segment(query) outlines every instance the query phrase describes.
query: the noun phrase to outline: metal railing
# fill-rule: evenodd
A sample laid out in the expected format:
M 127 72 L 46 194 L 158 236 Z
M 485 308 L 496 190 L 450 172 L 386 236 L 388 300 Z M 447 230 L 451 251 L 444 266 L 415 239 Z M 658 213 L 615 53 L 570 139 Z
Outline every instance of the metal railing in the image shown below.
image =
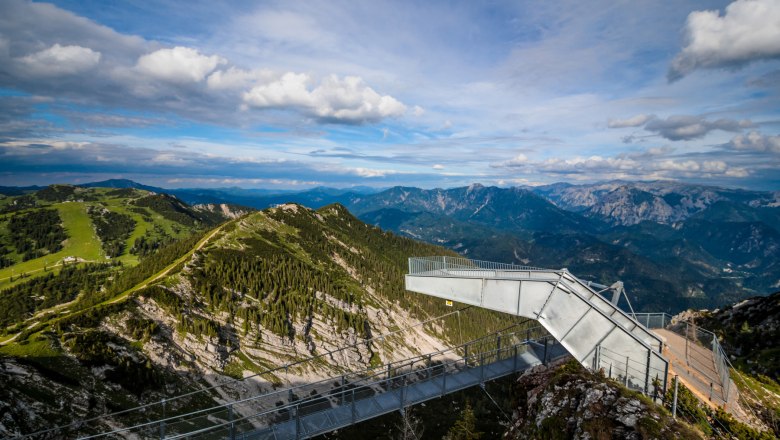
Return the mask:
M 508 272 L 517 271 L 532 271 L 549 270 L 535 267 L 468 259 L 468 258 L 444 256 L 432 256 L 430 257 L 415 257 L 409 258 L 409 275 L 428 275 L 445 276 L 457 273 L 458 276 L 463 276 L 463 272 L 476 271 L 504 271 Z
M 388 379 L 400 375 L 407 375 L 444 366 L 446 372 L 468 367 L 477 359 L 481 361 L 496 359 L 497 353 L 504 353 L 504 348 L 525 344 L 529 340 L 551 338 L 542 327 L 519 329 L 520 323 L 496 333 L 447 349 L 355 372 L 346 373 L 340 376 L 300 385 L 187 413 L 120 428 L 108 432 L 80 437 L 85 439 L 110 438 L 136 436 L 143 438 L 177 438 L 200 433 L 212 433 L 232 425 L 233 432 L 237 429 L 245 430 L 250 426 L 256 430 L 258 425 L 276 423 L 284 419 L 287 410 L 294 406 L 298 410 L 332 404 L 340 395 L 343 400 L 347 393 L 355 393 L 380 391 L 375 385 L 382 383 L 389 384 Z
M 383 413 L 401 409 L 428 399 L 408 392 L 411 385 L 430 382 L 437 387 L 436 397 L 474 384 L 447 384 L 447 378 L 463 371 L 478 370 L 482 381 L 492 379 L 485 367 L 500 361 L 514 359 L 515 366 L 510 371 L 517 370 L 520 351 L 531 342 L 536 342 L 545 347 L 549 347 L 550 336 L 529 340 L 514 339 L 514 343 L 506 345 L 507 338 L 519 338 L 537 332 L 540 328 L 515 333 L 494 336 L 491 341 L 494 348 L 486 351 L 468 350 L 472 343 L 462 345 L 463 351 L 458 357 L 445 356 L 453 353 L 452 349 L 413 358 L 396 367 L 384 366 L 378 369 L 368 370 L 363 374 L 344 376 L 336 378 L 338 386 L 327 392 L 290 402 L 285 405 L 231 419 L 223 418 L 212 426 L 167 437 L 171 439 L 188 438 L 212 438 L 216 437 L 264 439 L 277 437 L 273 427 L 285 424 L 295 432 L 292 438 L 305 438 L 311 435 L 362 421 Z M 373 404 L 375 411 L 363 409 L 372 406 L 368 401 L 390 393 L 389 406 Z M 546 351 L 538 363 L 545 363 L 568 355 L 548 356 Z M 320 414 L 319 423 L 304 422 L 303 417 Z M 330 415 L 323 414 L 335 408 L 346 410 Z M 484 343 L 491 338 L 483 338 Z
M 664 370 L 652 366 L 647 357 L 640 359 L 632 358 L 623 353 L 619 353 L 604 346 L 598 345 L 595 351 L 594 362 L 594 369 L 603 371 L 606 377 L 617 380 L 629 389 L 637 390 L 654 399 L 660 398 L 664 395 L 668 370 L 668 366 Z
M 720 381 L 722 398 L 724 402 L 729 402 L 730 382 L 730 373 L 727 356 L 718 338 L 714 333 L 688 321 L 673 321 L 673 317 L 666 313 L 636 313 L 635 319 L 649 328 L 663 328 L 671 331 L 685 338 L 686 343 L 685 358 L 689 366 L 695 369 L 701 374 L 708 378 Z M 690 354 L 688 343 L 692 343 L 712 351 L 714 366 L 714 372 L 718 378 L 712 378 L 710 372 L 706 371 L 707 366 L 698 364 Z

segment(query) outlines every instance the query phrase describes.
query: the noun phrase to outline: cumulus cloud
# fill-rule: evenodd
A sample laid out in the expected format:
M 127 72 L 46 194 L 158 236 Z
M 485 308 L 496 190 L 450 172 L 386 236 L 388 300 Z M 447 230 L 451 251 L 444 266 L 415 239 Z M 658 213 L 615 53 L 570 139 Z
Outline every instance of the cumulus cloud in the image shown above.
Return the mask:
M 71 75 L 81 73 L 94 68 L 99 62 L 101 58 L 101 53 L 86 47 L 71 45 L 62 46 L 59 44 L 54 44 L 53 46 L 17 59 L 18 65 L 28 74 L 36 76 L 52 76 Z
M 226 60 L 216 55 L 206 56 L 194 49 L 178 46 L 173 48 L 161 49 L 142 56 L 138 60 L 136 66 L 137 70 L 154 78 L 177 83 L 200 82 L 219 65 L 226 63 Z
M 648 131 L 673 141 L 684 140 L 690 140 L 700 138 L 715 130 L 736 132 L 755 126 L 750 120 L 736 120 L 723 118 L 708 122 L 704 117 L 691 115 L 674 115 L 665 119 L 650 115 L 639 115 L 628 119 L 622 120 L 611 119 L 608 123 L 609 128 L 643 127 Z M 633 136 L 624 138 L 624 142 L 633 140 Z
M 780 153 L 780 135 L 776 136 L 764 135 L 756 131 L 752 131 L 746 134 L 741 134 L 734 137 L 730 142 L 726 144 L 727 147 L 736 150 L 757 152 Z
M 529 163 L 528 157 L 524 154 L 520 153 L 515 157 L 497 164 L 497 166 L 502 167 L 515 167 L 524 166 Z
M 320 120 L 351 123 L 359 123 L 377 121 L 387 117 L 395 117 L 403 115 L 406 111 L 406 106 L 391 96 L 381 95 L 365 84 L 361 77 L 349 76 L 342 78 L 332 75 L 325 78 L 315 87 L 312 79 L 308 74 L 288 72 L 275 81 L 253 87 L 243 95 L 244 104 L 254 108 L 280 108 L 293 107 L 301 109 L 304 113 Z
M 637 127 L 642 126 L 655 117 L 654 115 L 639 114 L 633 117 L 626 119 L 610 119 L 608 122 L 608 128 L 618 128 Z
M 780 58 L 780 3 L 776 0 L 737 0 L 727 7 L 722 17 L 718 11 L 695 11 L 689 14 L 684 30 L 686 43 L 682 50 L 673 60 L 668 73 L 669 80 L 674 81 L 700 68 L 739 67 L 756 60 Z

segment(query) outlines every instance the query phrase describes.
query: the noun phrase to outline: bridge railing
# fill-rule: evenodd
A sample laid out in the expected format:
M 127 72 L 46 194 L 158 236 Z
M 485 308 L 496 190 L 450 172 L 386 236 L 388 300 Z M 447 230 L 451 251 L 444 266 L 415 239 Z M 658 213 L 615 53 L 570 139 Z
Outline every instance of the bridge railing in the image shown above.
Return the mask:
M 686 350 L 685 355 L 687 364 L 708 377 L 712 376 L 706 370 L 706 366 L 698 365 L 692 358 L 687 344 L 692 343 L 712 351 L 715 371 L 717 378 L 712 378 L 720 381 L 723 401 L 728 403 L 730 388 L 730 373 L 727 356 L 718 338 L 714 333 L 686 320 L 673 321 L 673 317 L 666 313 L 636 313 L 635 319 L 649 328 L 663 328 L 682 336 L 686 341 Z
M 546 270 L 536 267 L 510 264 L 468 259 L 467 258 L 446 256 L 433 256 L 429 257 L 415 257 L 409 258 L 409 275 L 431 275 L 444 276 L 451 275 L 455 272 L 472 271 L 529 271 Z M 460 276 L 464 275 L 459 273 Z
M 548 346 L 552 339 L 541 327 L 508 334 L 497 335 L 489 346 L 495 347 L 486 351 L 477 351 L 468 347 L 475 347 L 474 341 L 463 345 L 465 354 L 457 357 L 445 356 L 450 350 L 429 354 L 408 360 L 392 368 L 383 368 L 371 370 L 364 375 L 335 377 L 337 386 L 328 391 L 311 395 L 276 407 L 236 417 L 210 418 L 215 422 L 210 426 L 166 437 L 170 439 L 187 438 L 217 438 L 275 438 L 273 433 L 260 434 L 265 428 L 285 423 L 295 422 L 295 438 L 308 433 L 301 423 L 301 417 L 339 407 L 348 408 L 346 424 L 355 423 L 362 420 L 357 404 L 362 400 L 392 392 L 397 393 L 390 410 L 398 410 L 415 403 L 415 397 L 404 392 L 411 384 L 430 381 L 441 387 L 442 396 L 448 389 L 447 376 L 469 369 L 478 369 L 484 376 L 486 366 L 498 361 L 513 359 L 516 364 L 519 356 L 531 341 Z M 529 340 L 523 339 L 529 335 L 541 337 Z M 332 420 L 324 423 L 337 423 Z M 554 360 L 550 358 L 539 361 Z M 388 413 L 388 408 L 382 410 Z
M 512 346 L 528 339 L 537 339 L 547 337 L 547 333 L 542 327 L 526 328 L 519 328 L 520 323 L 496 333 L 447 349 L 359 371 L 346 372 L 340 377 L 326 379 L 283 389 L 187 413 L 116 429 L 112 431 L 83 437 L 82 439 L 110 438 L 131 436 L 168 438 L 195 432 L 211 432 L 213 427 L 245 419 L 250 415 L 253 424 L 259 423 L 266 419 L 269 423 L 284 415 L 283 409 L 309 402 L 322 400 L 322 396 L 332 396 L 335 391 L 355 388 L 359 384 L 372 384 L 379 383 L 399 374 L 410 374 L 416 371 L 434 368 L 436 364 L 446 365 L 451 369 L 460 364 L 466 366 L 483 352 L 488 360 L 503 346 Z

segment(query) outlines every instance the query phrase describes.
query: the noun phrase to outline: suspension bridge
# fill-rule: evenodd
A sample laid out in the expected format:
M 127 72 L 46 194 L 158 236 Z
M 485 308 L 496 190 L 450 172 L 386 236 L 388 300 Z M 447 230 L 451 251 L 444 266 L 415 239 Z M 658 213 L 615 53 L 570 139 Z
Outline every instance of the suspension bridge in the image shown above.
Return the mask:
M 405 282 L 407 290 L 526 318 L 525 323 L 447 349 L 340 375 L 320 381 L 293 386 L 181 414 L 166 415 L 164 401 L 27 435 L 19 438 L 68 437 L 86 439 L 124 438 L 195 439 L 296 439 L 309 438 L 367 420 L 540 365 L 572 357 L 587 368 L 603 371 L 605 375 L 649 396 L 663 396 L 671 377 L 678 376 L 699 396 L 715 406 L 726 407 L 737 398 L 730 380 L 725 355 L 716 338 L 686 324 L 684 332 L 666 314 L 628 314 L 617 306 L 622 286 L 618 283 L 610 287 L 582 281 L 565 269 L 553 270 L 448 257 L 410 258 Z M 98 427 L 105 427 L 112 416 L 159 414 L 151 409 L 162 406 L 162 416 L 106 431 Z M 614 293 L 611 301 L 602 296 L 608 289 Z M 539 323 L 532 327 L 527 324 L 532 321 Z

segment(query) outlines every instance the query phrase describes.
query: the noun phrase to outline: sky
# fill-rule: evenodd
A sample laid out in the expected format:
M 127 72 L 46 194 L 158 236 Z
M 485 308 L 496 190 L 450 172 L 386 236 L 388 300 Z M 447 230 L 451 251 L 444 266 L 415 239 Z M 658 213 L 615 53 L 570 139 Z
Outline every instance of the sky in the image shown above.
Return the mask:
M 503 1 L 231 1 L 62 0 L 51 3 L 0 0 L 0 186 L 87 182 L 122 177 L 161 187 L 225 187 L 303 189 L 314 187 L 391 186 L 452 187 L 478 183 L 502 186 L 538 185 L 556 182 L 586 183 L 610 180 L 667 180 L 774 191 L 780 190 L 780 0 L 694 1 L 683 0 Z

